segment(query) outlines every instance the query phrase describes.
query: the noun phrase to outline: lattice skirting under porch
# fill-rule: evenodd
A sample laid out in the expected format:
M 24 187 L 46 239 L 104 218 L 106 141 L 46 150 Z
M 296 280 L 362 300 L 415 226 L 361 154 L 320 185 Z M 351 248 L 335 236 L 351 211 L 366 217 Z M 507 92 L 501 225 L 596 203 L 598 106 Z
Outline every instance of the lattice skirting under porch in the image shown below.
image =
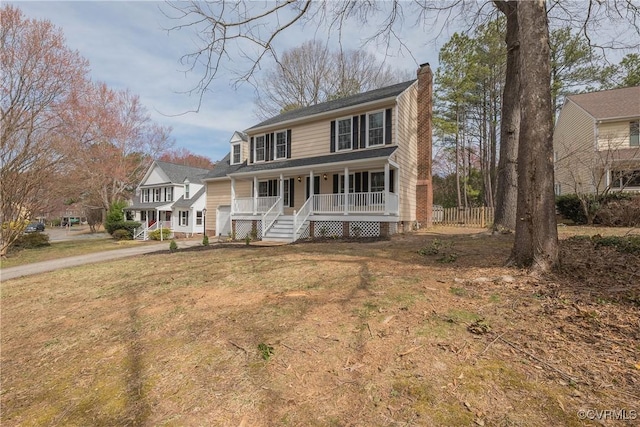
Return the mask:
M 397 233 L 398 228 L 397 223 L 384 223 L 372 221 L 352 221 L 348 222 L 338 221 L 314 221 L 313 228 L 313 237 L 349 237 L 356 238 L 379 237 L 385 233 L 383 228 L 388 225 L 388 235 Z
M 248 236 L 252 237 L 252 231 L 255 222 L 256 230 L 256 236 L 259 241 L 262 236 L 262 221 L 246 220 L 235 220 L 233 221 L 235 228 L 235 238 L 239 240 L 243 240 Z

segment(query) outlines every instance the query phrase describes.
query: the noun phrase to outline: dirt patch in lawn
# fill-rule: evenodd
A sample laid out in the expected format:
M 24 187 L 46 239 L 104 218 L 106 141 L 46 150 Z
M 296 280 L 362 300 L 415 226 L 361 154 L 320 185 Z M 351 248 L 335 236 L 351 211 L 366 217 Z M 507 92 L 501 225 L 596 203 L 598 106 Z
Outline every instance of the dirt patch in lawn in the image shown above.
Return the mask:
M 542 278 L 502 266 L 509 253 L 513 236 L 491 236 L 481 230 L 436 230 L 365 243 L 332 241 L 264 248 L 239 246 L 192 252 L 166 253 L 70 269 L 2 283 L 2 425 L 103 425 L 337 426 L 448 425 L 633 425 L 640 409 L 640 304 L 639 255 L 593 244 L 589 239 L 570 239 L 562 242 L 563 264 L 556 273 Z

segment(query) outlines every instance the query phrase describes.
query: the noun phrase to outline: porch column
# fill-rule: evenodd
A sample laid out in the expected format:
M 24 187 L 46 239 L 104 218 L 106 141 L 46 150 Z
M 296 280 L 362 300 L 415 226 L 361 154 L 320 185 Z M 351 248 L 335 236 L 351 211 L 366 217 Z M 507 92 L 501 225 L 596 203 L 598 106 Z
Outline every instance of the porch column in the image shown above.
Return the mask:
M 387 161 L 384 166 L 384 215 L 389 215 L 389 165 L 388 161 Z
M 254 192 L 253 197 L 253 215 L 257 215 L 257 208 L 258 188 L 258 184 L 257 177 L 254 176 L 253 181 Z
M 279 206 L 280 214 L 284 214 L 284 181 L 283 174 L 280 174 L 279 187 L 279 191 L 280 199 Z M 291 191 L 289 191 L 290 195 Z
M 314 198 L 314 174 L 313 170 L 310 170 L 309 180 L 309 198 L 311 199 L 310 204 L 311 202 L 311 213 L 315 212 L 314 211 L 314 203 L 315 205 Z
M 348 167 L 345 167 L 344 174 L 344 215 L 348 215 L 349 211 L 348 206 L 349 208 L 349 171 Z
M 235 189 L 235 178 L 231 178 L 231 202 L 230 213 L 233 215 L 235 212 L 235 200 L 236 196 Z

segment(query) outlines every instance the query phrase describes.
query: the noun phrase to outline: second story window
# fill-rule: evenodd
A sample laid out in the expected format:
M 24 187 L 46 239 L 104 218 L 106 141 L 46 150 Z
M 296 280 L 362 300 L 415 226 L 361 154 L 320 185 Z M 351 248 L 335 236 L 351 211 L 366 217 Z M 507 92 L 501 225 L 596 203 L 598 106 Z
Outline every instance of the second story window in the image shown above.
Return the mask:
M 142 202 L 144 203 L 148 203 L 149 201 L 150 190 L 148 189 L 143 189 L 142 192 Z
M 165 202 L 169 202 L 173 201 L 173 188 L 171 187 L 165 187 L 164 190 L 164 200 Z
M 276 155 L 276 159 L 281 159 L 287 157 L 287 132 L 285 131 L 275 133 Z
M 236 143 L 238 144 L 233 144 L 231 147 L 231 164 L 233 165 L 242 163 L 241 162 L 241 147 L 240 143 Z
M 380 111 L 375 113 L 368 114 L 368 146 L 373 146 L 380 145 L 384 144 L 384 112 Z
M 185 180 L 184 183 L 184 199 L 189 199 L 190 197 L 190 184 L 189 180 Z
M 256 162 L 261 161 L 265 161 L 265 137 L 266 136 L 262 135 L 255 138 L 255 160 Z
M 640 146 L 640 121 L 633 121 L 631 122 L 630 123 L 630 138 L 629 142 L 630 146 Z
M 337 150 L 345 150 L 352 149 L 352 135 L 351 118 L 345 118 L 347 119 L 337 120 L 336 124 L 337 128 Z
M 161 189 L 159 188 L 155 188 L 153 191 L 153 202 L 160 202 L 161 200 Z

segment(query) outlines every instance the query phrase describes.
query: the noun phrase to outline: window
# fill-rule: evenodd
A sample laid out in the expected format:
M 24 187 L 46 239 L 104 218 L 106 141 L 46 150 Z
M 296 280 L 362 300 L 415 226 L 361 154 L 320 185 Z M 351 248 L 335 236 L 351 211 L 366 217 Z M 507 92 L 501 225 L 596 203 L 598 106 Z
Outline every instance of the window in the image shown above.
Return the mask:
M 263 135 L 256 137 L 255 142 L 255 161 L 265 161 L 265 137 L 266 136 Z
M 155 188 L 153 191 L 153 202 L 160 202 L 161 200 L 161 188 Z
M 612 171 L 611 174 L 612 178 L 611 183 L 611 187 L 617 189 L 623 190 L 629 187 L 640 187 L 640 170 L 626 170 L 624 171 Z
M 165 187 L 164 190 L 164 201 L 167 202 L 173 201 L 173 188 L 171 187 Z
M 196 225 L 202 225 L 203 223 L 203 212 L 201 211 L 196 211 Z
M 189 211 L 179 211 L 179 225 L 182 226 L 188 226 L 189 216 Z
M 559 183 L 555 183 L 554 186 L 554 192 L 556 196 L 560 196 L 561 194 L 561 184 Z
M 287 131 L 282 131 L 275 134 L 276 148 L 276 159 L 287 158 Z
M 368 120 L 367 124 L 368 128 L 368 146 L 380 145 L 384 144 L 384 112 L 380 111 L 375 113 L 368 114 L 367 118 Z
M 355 191 L 354 182 L 355 184 L 355 178 L 354 174 L 349 174 L 349 193 L 354 193 Z M 344 189 L 345 185 L 344 180 L 344 175 L 340 175 L 340 193 L 344 193 Z
M 142 192 L 142 201 L 143 203 L 147 203 L 149 202 L 150 190 L 148 189 L 143 189 Z
M 185 199 L 189 199 L 190 197 L 190 184 L 187 182 L 184 187 L 185 189 L 184 197 Z
M 237 144 L 233 144 L 231 147 L 231 164 L 240 164 L 241 162 L 241 146 L 238 142 Z
M 337 150 L 346 150 L 352 148 L 352 138 L 351 117 L 346 119 L 338 120 L 336 124 L 337 128 Z
M 384 190 L 384 172 L 371 172 L 370 175 L 370 191 L 373 192 L 383 192 Z
M 258 197 L 268 197 L 269 195 L 269 182 L 267 181 L 262 181 L 258 183 Z
M 630 123 L 630 140 L 629 142 L 630 146 L 640 146 L 640 121 L 633 121 L 631 122 Z

